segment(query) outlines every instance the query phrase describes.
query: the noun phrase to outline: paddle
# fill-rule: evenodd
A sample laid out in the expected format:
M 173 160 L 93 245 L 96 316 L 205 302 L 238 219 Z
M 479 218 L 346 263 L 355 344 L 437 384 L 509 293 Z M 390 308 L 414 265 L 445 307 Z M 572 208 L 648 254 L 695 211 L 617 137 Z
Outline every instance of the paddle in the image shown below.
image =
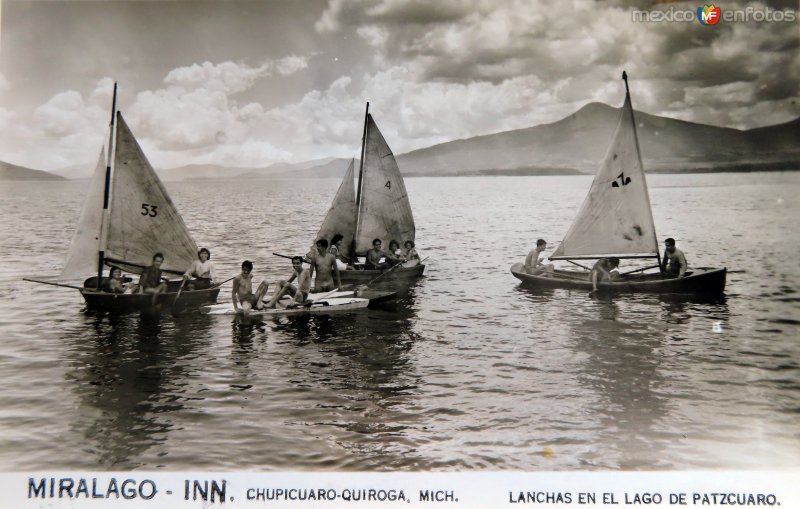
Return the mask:
M 176 297 L 173 302 L 173 307 L 176 304 L 179 298 L 183 288 L 186 281 L 186 279 L 182 279 L 182 281 L 178 291 L 176 295 Z
M 213 285 L 213 287 L 219 287 L 228 282 L 234 279 L 237 276 L 232 276 L 234 277 L 229 278 L 222 282 L 217 284 Z

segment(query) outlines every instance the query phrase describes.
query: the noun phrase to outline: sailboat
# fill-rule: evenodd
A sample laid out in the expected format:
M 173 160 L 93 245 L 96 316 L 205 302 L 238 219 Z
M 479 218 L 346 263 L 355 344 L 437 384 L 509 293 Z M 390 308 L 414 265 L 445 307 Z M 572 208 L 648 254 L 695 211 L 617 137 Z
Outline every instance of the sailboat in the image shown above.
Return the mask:
M 726 268 L 718 269 L 704 267 L 688 270 L 682 278 L 666 278 L 660 273 L 648 273 L 643 271 L 662 266 L 649 196 L 638 140 L 626 72 L 622 73 L 627 93 L 617 126 L 606 155 L 593 181 L 587 197 L 562 242 L 549 258 L 553 260 L 565 260 L 578 265 L 574 260 L 614 257 L 621 259 L 656 259 L 658 264 L 622 274 L 617 280 L 598 283 L 599 290 L 629 292 L 682 293 L 723 293 L 726 280 Z M 510 267 L 512 274 L 529 286 L 541 288 L 569 288 L 593 290 L 588 271 L 566 270 L 541 271 L 533 274 L 527 272 L 521 262 Z
M 98 160 L 64 266 L 59 276 L 51 279 L 24 278 L 34 282 L 78 289 L 90 309 L 135 310 L 151 308 L 152 294 L 112 293 L 108 291 L 109 278 L 103 276 L 105 267 L 118 267 L 124 271 L 138 274 L 151 263 L 154 253 L 160 253 L 165 257 L 161 269 L 163 273 L 181 275 L 197 257 L 197 247 L 168 193 L 149 162 L 120 112 L 116 111 L 116 83 L 113 96 L 107 159 L 105 165 L 103 150 Z M 167 292 L 160 294 L 158 302 L 191 306 L 214 303 L 219 292 L 218 286 L 200 290 L 189 290 L 181 287 L 181 279 L 168 282 Z M 82 286 L 68 283 L 84 280 Z
M 367 103 L 362 141 L 361 155 L 357 186 L 354 190 L 355 164 L 352 160 L 316 237 L 330 240 L 337 233 L 343 236 L 341 254 L 355 262 L 357 256 L 365 256 L 375 238 L 381 239 L 383 246 L 388 246 L 391 240 L 396 240 L 402 246 L 406 241 L 415 239 L 415 223 L 403 179 L 393 154 L 369 112 L 369 103 Z M 382 270 L 366 270 L 362 264 L 353 264 L 355 270 L 340 270 L 342 284 L 370 282 L 379 277 L 383 280 L 405 280 L 423 275 L 425 266 L 415 260 L 405 264 Z

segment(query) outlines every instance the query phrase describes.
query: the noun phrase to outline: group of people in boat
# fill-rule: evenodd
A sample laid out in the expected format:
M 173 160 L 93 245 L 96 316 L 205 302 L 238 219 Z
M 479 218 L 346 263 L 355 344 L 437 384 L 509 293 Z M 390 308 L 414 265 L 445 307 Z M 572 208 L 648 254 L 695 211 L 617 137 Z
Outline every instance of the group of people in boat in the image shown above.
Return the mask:
M 668 278 L 681 278 L 685 276 L 688 267 L 684 253 L 676 247 L 676 241 L 672 238 L 666 238 L 665 243 L 665 251 L 660 263 L 660 270 L 663 277 Z M 598 283 L 604 281 L 616 281 L 620 276 L 618 271 L 620 260 L 616 257 L 599 258 L 590 271 L 590 278 L 594 292 L 598 289 Z M 526 258 L 524 265 L 525 271 L 530 274 L 553 273 L 554 265 L 550 263 L 544 263 L 546 257 L 542 255 L 547 246 L 545 239 L 538 239 L 535 248 L 530 251 Z
M 352 270 L 356 268 L 341 252 L 343 236 L 336 233 L 329 244 L 327 239 L 321 238 L 315 242 L 315 247 L 304 256 L 291 257 L 293 272 L 289 278 L 278 282 L 271 298 L 264 302 L 269 286 L 266 281 L 262 281 L 253 293 L 253 263 L 247 259 L 241 263 L 241 273 L 233 278 L 232 300 L 235 311 L 247 313 L 250 309 L 264 309 L 275 308 L 280 300 L 287 294 L 292 298 L 287 307 L 295 307 L 303 304 L 311 293 L 331 292 L 342 288 L 339 270 Z M 163 253 L 154 253 L 151 265 L 143 269 L 137 285 L 132 284 L 129 278 L 123 278 L 120 267 L 112 267 L 106 290 L 113 293 L 135 293 L 152 295 L 152 304 L 156 303 L 159 295 L 167 291 L 167 282 L 163 281 L 161 266 L 164 260 Z M 372 241 L 373 248 L 367 252 L 364 265 L 358 267 L 367 270 L 383 270 L 415 260 L 419 263 L 419 258 L 413 241 L 407 239 L 402 250 L 397 240 L 390 240 L 388 252 L 382 249 L 382 240 L 377 238 Z M 218 277 L 208 249 L 201 248 L 197 257 L 183 275 L 181 287 L 190 291 L 211 288 Z M 309 264 L 304 268 L 303 263 Z

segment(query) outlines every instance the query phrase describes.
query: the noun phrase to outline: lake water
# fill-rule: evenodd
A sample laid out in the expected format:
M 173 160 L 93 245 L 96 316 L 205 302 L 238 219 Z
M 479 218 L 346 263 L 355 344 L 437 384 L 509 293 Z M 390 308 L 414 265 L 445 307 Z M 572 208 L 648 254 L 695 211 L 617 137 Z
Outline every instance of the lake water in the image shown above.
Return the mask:
M 800 467 L 800 234 L 800 173 L 653 175 L 648 178 L 659 239 L 674 236 L 692 266 L 728 266 L 727 295 L 713 300 L 635 295 L 593 299 L 578 291 L 535 292 L 522 288 L 508 270 L 543 236 L 553 248 L 565 233 L 591 182 L 591 177 L 414 178 L 406 181 L 417 224 L 418 251 L 428 259 L 425 277 L 412 284 L 393 307 L 342 316 L 243 322 L 232 317 L 195 314 L 155 317 L 85 313 L 79 292 L 23 282 L 22 275 L 56 275 L 64 258 L 87 186 L 82 182 L 1 182 L 0 204 L 0 469 L 183 470 L 542 470 L 783 469 Z M 271 252 L 305 253 L 340 182 L 333 180 L 232 180 L 166 183 L 172 197 L 200 246 L 208 246 L 222 278 L 234 276 L 243 258 L 255 261 L 255 280 L 286 278 L 290 264 Z M 224 287 L 219 301 L 230 300 L 230 285 Z

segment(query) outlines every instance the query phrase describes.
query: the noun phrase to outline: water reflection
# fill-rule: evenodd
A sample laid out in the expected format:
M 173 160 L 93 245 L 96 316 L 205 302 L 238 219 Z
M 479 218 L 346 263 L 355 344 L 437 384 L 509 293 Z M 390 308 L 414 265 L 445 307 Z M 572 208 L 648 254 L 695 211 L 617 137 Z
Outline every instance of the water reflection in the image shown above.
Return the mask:
M 409 355 L 419 337 L 412 329 L 415 315 L 413 292 L 409 291 L 390 309 L 373 309 L 347 315 L 321 315 L 279 320 L 270 333 L 283 354 L 287 372 L 293 374 L 290 380 L 306 398 L 295 402 L 298 407 L 292 410 L 292 425 L 310 426 L 323 435 L 332 435 L 352 468 L 394 468 L 407 463 L 414 454 L 405 437 L 408 429 L 419 425 L 417 415 L 406 410 L 411 405 L 420 381 Z
M 624 298 L 602 297 L 593 300 L 575 313 L 569 325 L 575 351 L 586 354 L 586 361 L 578 364 L 578 381 L 598 395 L 597 402 L 585 411 L 598 422 L 599 440 L 605 443 L 606 447 L 589 455 L 586 459 L 592 465 L 604 468 L 639 469 L 644 468 L 666 468 L 665 462 L 653 459 L 660 458 L 665 445 L 662 440 L 653 440 L 669 411 L 669 401 L 665 394 L 665 381 L 661 369 L 663 337 L 656 331 L 649 328 L 645 313 L 641 313 Z
M 182 359 L 192 356 L 209 325 L 208 319 L 198 314 L 189 321 L 155 315 L 113 314 L 99 312 L 85 315 L 82 323 L 63 335 L 71 368 L 66 375 L 81 405 L 72 417 L 71 430 L 85 439 L 84 452 L 90 455 L 98 468 L 121 469 L 157 466 L 140 460 L 148 450 L 166 440 L 173 427 L 171 415 L 184 409 L 187 368 Z

